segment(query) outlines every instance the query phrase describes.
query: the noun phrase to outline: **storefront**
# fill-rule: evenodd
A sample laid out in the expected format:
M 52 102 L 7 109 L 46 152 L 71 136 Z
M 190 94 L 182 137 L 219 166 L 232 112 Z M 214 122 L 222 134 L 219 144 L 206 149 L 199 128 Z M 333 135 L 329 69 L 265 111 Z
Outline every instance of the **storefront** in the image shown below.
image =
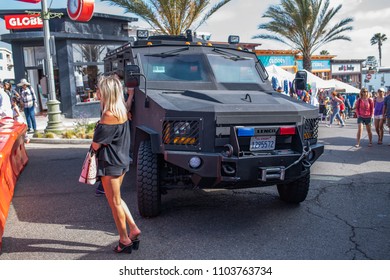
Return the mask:
M 299 55 L 299 51 L 287 50 L 255 50 L 256 54 L 265 67 L 272 65 L 275 65 L 283 68 L 291 73 L 295 73 L 299 70 L 303 70 L 303 59 L 302 55 Z M 330 55 L 314 55 L 311 57 L 312 61 L 312 73 L 325 80 L 330 79 L 331 65 L 330 61 L 336 56 Z
M 332 59 L 337 56 L 331 55 L 313 55 L 311 58 L 312 71 L 311 72 L 317 76 L 324 80 L 328 80 L 330 79 L 331 67 L 331 59 Z M 303 70 L 303 58 L 301 55 L 297 56 L 296 57 L 298 66 L 298 70 Z
M 255 52 L 258 58 L 263 64 L 266 67 L 271 65 L 275 65 L 281 67 L 285 70 L 291 72 L 289 73 L 294 73 L 298 70 L 295 57 L 298 53 L 300 51 L 284 50 L 255 50 Z
M 331 78 L 336 79 L 360 89 L 362 86 L 362 63 L 366 60 L 360 60 L 356 59 L 352 60 L 336 60 L 332 59 L 331 62 Z
M 71 20 L 68 16 L 66 9 L 57 9 L 50 11 L 55 17 L 50 20 L 50 30 L 52 38 L 52 46 L 56 97 L 61 103 L 60 108 L 62 113 L 69 118 L 81 118 L 98 117 L 100 113 L 100 107 L 95 94 L 98 76 L 104 72 L 104 65 L 103 60 L 108 50 L 118 47 L 129 41 L 127 24 L 138 20 L 134 18 L 96 13 L 89 22 L 78 22 Z M 44 65 L 45 52 L 43 42 L 43 32 L 38 19 L 36 22 L 21 19 L 25 17 L 32 17 L 27 15 L 24 10 L 1 10 L 0 14 L 11 33 L 0 35 L 1 40 L 12 45 L 15 74 L 15 80 L 18 81 L 23 78 L 27 78 L 36 91 L 41 111 L 46 109 L 47 94 L 46 79 Z M 32 26 L 32 22 L 39 24 Z

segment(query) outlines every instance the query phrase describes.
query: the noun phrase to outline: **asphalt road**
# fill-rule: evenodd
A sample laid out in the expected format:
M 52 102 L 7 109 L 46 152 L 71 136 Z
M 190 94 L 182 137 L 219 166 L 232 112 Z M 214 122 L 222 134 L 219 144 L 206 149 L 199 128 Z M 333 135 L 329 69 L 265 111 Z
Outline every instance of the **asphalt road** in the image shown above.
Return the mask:
M 142 231 L 140 250 L 130 255 L 114 254 L 111 249 L 117 244 L 117 234 L 110 210 L 104 197 L 95 197 L 93 187 L 78 183 L 81 165 L 88 145 L 59 145 L 31 144 L 27 146 L 29 162 L 18 180 L 3 239 L 3 251 L 0 260 L 96 260 L 125 259 L 152 260 L 347 260 L 390 260 L 390 175 L 389 171 L 390 147 L 390 136 L 386 134 L 384 144 L 367 147 L 368 141 L 365 133 L 361 148 L 354 148 L 356 131 L 356 119 L 346 121 L 348 126 L 327 128 L 321 123 L 319 140 L 327 145 L 325 152 L 318 162 L 312 167 L 311 186 L 307 200 L 295 207 L 280 201 L 275 187 L 226 191 L 178 190 L 170 192 L 162 198 L 162 212 L 159 217 L 151 219 L 140 218 L 136 206 L 136 196 L 134 184 L 134 168 L 126 176 L 123 189 L 123 196 Z

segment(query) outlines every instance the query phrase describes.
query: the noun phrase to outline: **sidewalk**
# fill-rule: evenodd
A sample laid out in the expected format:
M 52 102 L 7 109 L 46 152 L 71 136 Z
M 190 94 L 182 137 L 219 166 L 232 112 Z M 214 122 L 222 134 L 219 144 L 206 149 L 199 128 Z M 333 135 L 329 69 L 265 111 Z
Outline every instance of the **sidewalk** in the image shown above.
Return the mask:
M 32 137 L 32 134 L 29 134 L 30 138 L 30 143 L 36 143 L 59 144 L 83 144 L 90 143 L 92 139 L 64 139 L 60 138 L 56 139 L 52 138 L 36 138 Z M 48 124 L 48 118 L 46 113 L 35 115 L 36 119 L 37 130 L 40 132 L 44 132 Z M 62 116 L 62 122 L 64 129 L 64 131 L 73 129 L 76 125 L 82 121 L 86 121 L 86 120 L 66 118 Z M 88 121 L 91 122 L 97 122 L 100 118 L 89 118 Z

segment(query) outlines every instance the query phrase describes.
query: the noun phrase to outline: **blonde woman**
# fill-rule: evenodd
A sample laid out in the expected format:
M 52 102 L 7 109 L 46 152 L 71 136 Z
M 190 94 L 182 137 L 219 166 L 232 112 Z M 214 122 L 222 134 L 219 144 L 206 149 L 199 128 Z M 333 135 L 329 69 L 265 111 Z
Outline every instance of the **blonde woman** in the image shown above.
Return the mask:
M 369 142 L 368 146 L 371 147 L 372 145 L 372 136 L 371 125 L 374 112 L 374 104 L 373 100 L 369 97 L 369 93 L 367 89 L 366 88 L 362 88 L 360 92 L 358 100 L 356 102 L 356 111 L 358 127 L 357 138 L 357 143 L 354 147 L 360 147 L 360 142 L 362 135 L 363 127 L 363 123 L 366 127 L 367 133 L 368 134 Z
M 378 136 L 378 142 L 377 142 L 380 146 L 383 142 L 384 130 L 384 120 L 383 116 L 384 110 L 384 96 L 385 92 L 384 88 L 379 88 L 378 90 L 378 94 L 375 99 L 374 106 L 374 117 L 375 129 Z
M 122 85 L 119 79 L 115 76 L 101 77 L 98 83 L 97 97 L 100 101 L 102 114 L 100 121 L 95 130 L 93 139 L 92 148 L 97 151 L 98 165 L 98 171 L 97 175 L 101 177 L 102 184 L 119 234 L 119 243 L 113 250 L 118 253 L 131 253 L 133 249 L 138 249 L 139 243 L 138 237 L 141 232 L 135 223 L 133 218 L 126 204 L 122 199 L 120 190 L 125 173 L 129 170 L 130 159 L 129 155 L 130 147 L 130 130 L 126 107 L 124 102 Z M 126 230 L 128 224 L 130 233 Z

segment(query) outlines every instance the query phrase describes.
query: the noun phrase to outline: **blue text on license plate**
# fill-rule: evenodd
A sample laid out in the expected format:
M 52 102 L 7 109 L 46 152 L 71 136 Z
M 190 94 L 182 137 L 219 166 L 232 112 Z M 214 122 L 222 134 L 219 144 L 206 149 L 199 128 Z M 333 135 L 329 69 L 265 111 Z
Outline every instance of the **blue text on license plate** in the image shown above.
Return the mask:
M 250 146 L 250 151 L 269 150 L 274 150 L 275 148 L 276 137 L 274 136 L 253 136 L 255 137 L 251 137 Z

